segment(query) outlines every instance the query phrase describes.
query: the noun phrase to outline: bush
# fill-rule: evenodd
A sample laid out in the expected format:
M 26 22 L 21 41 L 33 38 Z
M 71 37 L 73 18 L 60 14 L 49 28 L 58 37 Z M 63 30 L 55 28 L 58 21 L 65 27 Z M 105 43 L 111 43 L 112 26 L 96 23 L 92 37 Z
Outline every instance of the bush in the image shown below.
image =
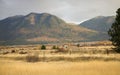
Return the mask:
M 46 46 L 44 45 L 42 45 L 41 48 L 41 50 L 46 50 Z
M 26 54 L 28 53 L 24 51 L 20 51 L 19 54 Z
M 69 51 L 67 50 L 66 50 L 63 48 L 58 48 L 57 52 L 61 52 L 65 53 Z
M 15 53 L 17 51 L 13 50 L 12 49 L 11 53 Z
M 56 48 L 55 44 L 52 48 L 52 49 L 56 49 Z
M 60 49 L 58 47 L 54 45 L 52 48 L 53 49 Z
M 77 47 L 80 47 L 80 44 L 77 44 Z
M 3 51 L 3 55 L 8 54 L 10 52 L 6 51 L 4 53 Z
M 39 60 L 39 54 L 35 54 L 31 55 L 33 54 L 28 54 L 26 57 L 26 61 L 29 62 L 38 62 Z

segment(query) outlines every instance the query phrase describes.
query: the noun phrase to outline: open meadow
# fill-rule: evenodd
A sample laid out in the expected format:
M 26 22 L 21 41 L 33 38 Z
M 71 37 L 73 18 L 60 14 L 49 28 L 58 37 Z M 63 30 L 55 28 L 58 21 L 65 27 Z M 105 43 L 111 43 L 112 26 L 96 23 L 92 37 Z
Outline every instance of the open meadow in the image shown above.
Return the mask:
M 112 46 L 83 46 L 79 47 L 75 45 L 70 46 L 68 47 L 68 51 L 60 51 L 56 49 L 52 49 L 53 45 L 46 45 L 47 49 L 45 50 L 40 50 L 40 46 L 38 45 L 19 45 L 17 46 L 1 46 L 0 49 L 0 75 L 120 75 L 120 71 L 119 73 L 120 67 L 120 54 L 117 54 L 112 51 L 111 50 Z

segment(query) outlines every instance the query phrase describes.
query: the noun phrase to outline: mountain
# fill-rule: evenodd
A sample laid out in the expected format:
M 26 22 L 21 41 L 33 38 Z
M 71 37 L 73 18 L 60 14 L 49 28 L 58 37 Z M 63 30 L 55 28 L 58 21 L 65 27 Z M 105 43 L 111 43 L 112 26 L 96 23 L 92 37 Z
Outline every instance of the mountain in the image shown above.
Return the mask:
M 51 43 L 58 42 L 64 42 L 73 41 L 71 42 L 80 41 L 85 41 L 101 40 L 101 38 L 94 39 L 99 36 L 99 33 L 97 31 L 89 29 L 84 27 L 71 24 L 69 24 L 64 21 L 56 16 L 46 13 L 31 13 L 25 16 L 21 15 L 9 17 L 0 21 L 0 44 L 18 44 L 41 43 L 46 43 L 53 42 Z
M 95 30 L 101 32 L 105 32 L 106 33 L 108 31 L 115 19 L 115 16 L 106 16 L 108 17 L 102 16 L 98 16 L 94 18 L 93 18 L 82 23 L 79 25 L 85 27 L 89 29 Z
M 91 19 L 83 22 L 84 23 L 80 23 L 79 26 L 82 26 L 89 29 L 94 30 L 98 32 L 98 36 L 97 34 L 95 39 L 98 38 L 97 40 L 108 40 L 109 38 L 107 31 L 108 31 L 112 24 L 115 20 L 115 16 L 98 16 L 96 17 Z

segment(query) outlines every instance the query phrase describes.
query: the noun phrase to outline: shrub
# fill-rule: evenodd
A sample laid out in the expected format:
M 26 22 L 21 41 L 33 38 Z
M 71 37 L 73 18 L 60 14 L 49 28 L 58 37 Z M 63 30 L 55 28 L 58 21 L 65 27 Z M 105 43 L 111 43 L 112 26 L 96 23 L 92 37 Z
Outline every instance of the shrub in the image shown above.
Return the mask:
M 13 50 L 12 49 L 11 53 L 15 53 L 17 51 Z
M 26 61 L 29 62 L 38 62 L 39 60 L 39 54 L 28 54 L 26 57 Z
M 60 49 L 58 47 L 54 45 L 52 48 L 53 49 Z
M 80 47 L 80 44 L 77 44 L 77 47 Z
M 55 44 L 52 48 L 52 49 L 56 49 L 56 48 Z
M 10 52 L 6 51 L 4 53 L 3 51 L 3 55 L 8 54 Z
M 20 51 L 19 54 L 26 54 L 28 53 L 24 51 Z
M 65 53 L 69 51 L 67 50 L 66 50 L 63 48 L 59 48 L 58 47 L 57 52 L 60 52 Z
M 41 50 L 46 50 L 46 46 L 44 45 L 42 45 L 41 48 Z

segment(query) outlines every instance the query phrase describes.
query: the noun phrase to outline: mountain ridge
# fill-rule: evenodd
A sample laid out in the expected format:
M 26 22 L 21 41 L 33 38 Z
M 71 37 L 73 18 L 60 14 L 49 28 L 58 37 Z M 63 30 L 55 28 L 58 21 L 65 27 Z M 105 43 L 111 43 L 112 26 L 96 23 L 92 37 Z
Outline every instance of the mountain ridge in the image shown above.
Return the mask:
M 108 17 L 104 16 L 99 16 L 95 17 L 91 19 L 85 21 L 79 24 L 81 26 L 85 27 L 89 29 L 95 30 L 101 32 L 107 32 L 108 30 L 111 26 L 115 19 L 115 16 L 106 16 Z
M 16 16 L 5 18 L 7 19 L 0 20 L 0 42 L 2 45 L 4 40 L 5 41 L 4 44 L 10 44 L 8 43 L 17 44 L 36 43 L 40 43 L 61 42 L 71 42 L 88 41 L 105 40 L 106 38 L 105 34 L 103 33 L 98 32 L 98 31 L 87 28 L 83 26 L 79 26 L 74 24 L 67 23 L 63 20 L 59 18 L 58 17 L 51 14 L 45 13 L 33 13 L 33 12 L 27 15 Z M 104 36 L 100 38 L 98 37 L 102 35 Z

